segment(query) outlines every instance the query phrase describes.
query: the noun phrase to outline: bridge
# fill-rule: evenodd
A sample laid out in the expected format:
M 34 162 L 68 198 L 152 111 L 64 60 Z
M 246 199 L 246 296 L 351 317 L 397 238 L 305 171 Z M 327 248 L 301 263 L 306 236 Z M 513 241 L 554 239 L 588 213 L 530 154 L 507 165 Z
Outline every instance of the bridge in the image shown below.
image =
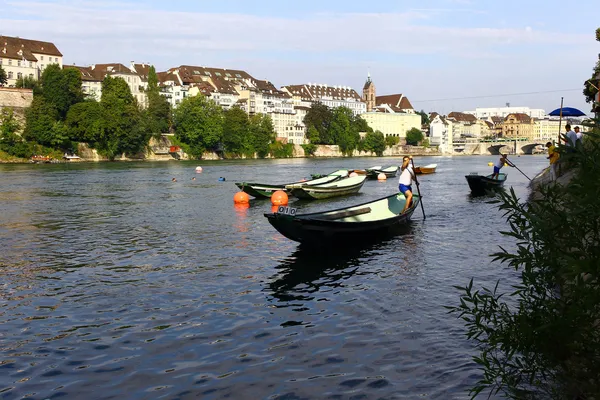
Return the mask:
M 484 155 L 489 154 L 496 155 L 501 153 L 512 154 L 532 154 L 543 151 L 546 141 L 527 141 L 527 139 L 505 140 L 501 139 L 495 140 L 471 140 L 467 139 L 454 141 L 453 146 L 454 153 L 474 155 Z

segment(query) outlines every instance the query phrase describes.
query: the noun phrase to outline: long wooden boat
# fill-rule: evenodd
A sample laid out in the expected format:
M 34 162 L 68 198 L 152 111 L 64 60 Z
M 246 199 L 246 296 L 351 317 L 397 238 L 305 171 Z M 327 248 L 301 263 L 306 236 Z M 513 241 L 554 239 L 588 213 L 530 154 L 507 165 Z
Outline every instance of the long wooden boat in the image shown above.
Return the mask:
M 406 199 L 400 192 L 383 198 L 353 206 L 332 210 L 306 214 L 296 214 L 295 210 L 288 207 L 280 207 L 277 213 L 264 214 L 270 224 L 284 236 L 292 240 L 311 246 L 327 246 L 333 243 L 344 243 L 351 246 L 354 241 L 372 240 L 379 237 L 393 235 L 408 223 L 420 200 L 419 196 L 415 193 L 411 206 L 402 214 Z
M 366 180 L 366 175 L 350 177 L 328 183 L 315 185 L 308 185 L 296 184 L 286 185 L 286 189 L 294 196 L 301 199 L 322 199 L 346 195 L 357 193 L 361 188 Z
M 286 186 L 291 184 L 304 185 L 324 184 L 336 181 L 348 176 L 348 170 L 338 170 L 321 178 L 284 184 L 270 184 L 241 182 L 235 183 L 239 189 L 256 198 L 270 198 L 273 193 L 279 190 L 287 192 Z
M 476 173 L 472 173 L 465 176 L 471 190 L 472 194 L 477 195 L 483 195 L 494 191 L 502 188 L 507 178 L 507 174 L 503 173 L 499 173 L 497 178 L 491 179 L 492 175 L 485 176 L 479 175 Z
M 415 169 L 415 173 L 418 174 L 431 174 L 436 172 L 437 164 L 428 164 L 430 165 L 420 166 L 416 166 Z
M 368 179 L 377 179 L 379 174 L 382 173 L 388 178 L 395 177 L 399 168 L 399 166 L 392 166 L 382 169 L 367 169 L 367 175 Z

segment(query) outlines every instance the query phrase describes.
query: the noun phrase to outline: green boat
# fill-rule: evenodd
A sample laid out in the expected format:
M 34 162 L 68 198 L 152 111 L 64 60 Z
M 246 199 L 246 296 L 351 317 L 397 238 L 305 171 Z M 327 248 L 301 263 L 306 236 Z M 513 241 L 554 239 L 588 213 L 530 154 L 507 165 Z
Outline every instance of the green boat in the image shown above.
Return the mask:
M 291 195 L 301 199 L 322 199 L 346 195 L 357 193 L 361 188 L 366 180 L 366 175 L 356 176 L 341 179 L 333 182 L 315 185 L 301 185 L 296 184 L 286 185 L 286 188 Z
M 285 184 L 269 184 L 255 183 L 241 182 L 235 183 L 238 188 L 251 196 L 258 198 L 270 198 L 274 192 L 280 190 L 285 192 L 289 192 L 286 188 L 287 185 L 315 185 L 328 183 L 336 181 L 348 176 L 348 170 L 339 170 L 321 178 Z
M 392 166 L 382 169 L 367 169 L 367 178 L 370 179 L 378 179 L 378 174 L 382 173 L 388 178 L 395 177 L 399 168 L 398 166 Z
M 373 240 L 398 233 L 409 223 L 410 219 L 420 200 L 420 196 L 414 193 L 412 205 L 402 214 L 406 199 L 400 192 L 380 199 L 344 208 L 307 214 L 297 214 L 294 208 L 281 206 L 276 213 L 264 214 L 272 226 L 284 236 L 307 246 L 331 246 L 334 242 L 351 246 L 354 243 Z

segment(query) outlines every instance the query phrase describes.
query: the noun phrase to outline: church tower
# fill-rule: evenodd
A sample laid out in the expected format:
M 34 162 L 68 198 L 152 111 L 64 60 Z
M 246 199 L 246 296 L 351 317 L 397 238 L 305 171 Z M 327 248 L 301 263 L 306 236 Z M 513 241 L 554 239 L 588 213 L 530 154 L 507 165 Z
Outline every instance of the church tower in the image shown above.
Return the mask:
M 370 73 L 368 73 L 368 77 L 366 82 L 363 88 L 363 100 L 366 104 L 366 108 L 367 112 L 373 111 L 376 105 L 376 91 L 375 86 L 370 77 Z

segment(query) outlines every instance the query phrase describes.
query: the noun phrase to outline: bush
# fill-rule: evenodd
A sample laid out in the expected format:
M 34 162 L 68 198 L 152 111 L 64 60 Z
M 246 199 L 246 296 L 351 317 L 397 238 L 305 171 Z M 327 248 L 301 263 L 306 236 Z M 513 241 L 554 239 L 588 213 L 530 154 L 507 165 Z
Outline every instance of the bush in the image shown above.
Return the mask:
M 310 156 L 314 156 L 317 146 L 314 144 L 310 143 L 308 144 L 303 144 L 300 146 L 304 149 L 305 155 Z
M 424 138 L 423 134 L 420 129 L 416 128 L 411 128 L 406 134 L 406 141 L 408 145 L 418 145 L 420 141 L 422 141 Z
M 391 136 L 387 135 L 385 139 L 386 145 L 387 147 L 391 147 L 396 145 L 399 144 L 400 138 L 395 136 Z
M 463 292 L 458 306 L 450 307 L 450 311 L 465 320 L 468 338 L 475 341 L 480 355 L 473 358 L 483 371 L 483 377 L 471 391 L 473 397 L 483 390 L 503 393 L 507 398 L 518 399 L 549 398 L 554 399 L 584 399 L 599 398 L 600 394 L 600 286 L 600 210 L 597 203 L 600 190 L 600 136 L 595 132 L 574 152 L 561 154 L 561 164 L 568 164 L 576 173 L 567 187 L 552 185 L 542 188 L 543 199 L 522 204 L 513 191 L 502 194 L 498 202 L 508 221 L 509 230 L 503 234 L 516 239 L 516 250 L 512 252 L 504 249 L 492 256 L 519 272 L 520 282 L 510 294 L 498 292 L 498 288 L 474 290 L 473 280 L 465 287 L 457 287 Z
M 276 158 L 291 158 L 293 155 L 294 144 L 284 144 L 278 141 L 274 141 L 269 147 L 270 151 L 269 151 L 272 156 Z

